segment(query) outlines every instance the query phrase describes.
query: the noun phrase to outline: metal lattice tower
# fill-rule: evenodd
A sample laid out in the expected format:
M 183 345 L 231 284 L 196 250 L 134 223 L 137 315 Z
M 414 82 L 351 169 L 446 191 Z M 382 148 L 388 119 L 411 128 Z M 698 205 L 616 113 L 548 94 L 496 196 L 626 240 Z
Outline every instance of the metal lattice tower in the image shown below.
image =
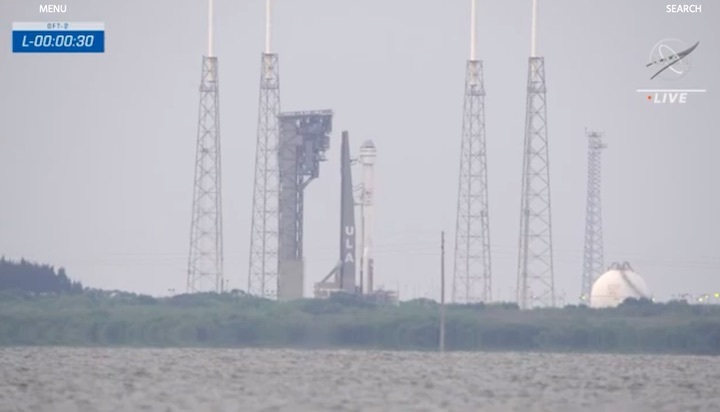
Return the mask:
M 591 289 L 594 281 L 604 271 L 604 255 L 602 221 L 601 194 L 601 151 L 607 147 L 604 143 L 602 133 L 585 131 L 588 139 L 588 172 L 586 218 L 583 270 L 580 302 L 584 304 L 590 304 Z
M 528 309 L 534 307 L 555 306 L 550 183 L 546 103 L 546 88 L 544 64 L 544 58 L 536 56 L 536 15 L 537 1 L 533 0 L 532 44 L 528 75 L 522 187 L 517 286 L 517 302 L 521 309 Z
M 461 303 L 487 302 L 491 300 L 491 267 L 489 229 L 485 129 L 485 97 L 483 67 L 482 61 L 476 60 L 475 56 L 476 20 L 475 0 L 473 0 L 471 15 L 471 57 L 467 63 L 464 98 L 461 152 L 455 239 L 454 268 L 452 287 L 452 302 Z
M 278 156 L 279 138 L 278 115 L 280 111 L 279 66 L 278 55 L 270 52 L 270 24 L 271 16 L 270 1 L 267 0 L 266 25 L 266 48 L 261 57 L 261 71 L 254 182 L 248 280 L 248 293 L 254 295 L 272 299 L 277 298 L 278 284 L 278 259 L 279 179 Z
M 467 64 L 465 86 L 460 166 L 455 238 L 454 267 L 452 286 L 452 300 L 456 303 L 466 303 L 487 302 L 491 301 L 491 269 L 488 206 L 486 149 L 485 134 L 485 97 L 483 67 L 482 61 L 476 60 L 475 55 L 476 21 L 476 2 L 472 0 L 471 15 L 471 56 Z
M 278 116 L 280 108 L 278 55 L 263 53 L 261 73 L 254 184 L 248 284 L 248 293 L 259 296 L 273 299 L 277 298 L 278 280 L 278 219 L 279 197 L 278 143 L 279 139 Z
M 209 47 L 208 56 L 203 57 L 200 97 L 192 214 L 187 281 L 187 292 L 221 292 L 223 287 L 223 242 L 222 219 L 221 164 L 221 153 L 219 115 L 218 60 L 213 54 L 212 17 L 212 0 L 209 0 Z

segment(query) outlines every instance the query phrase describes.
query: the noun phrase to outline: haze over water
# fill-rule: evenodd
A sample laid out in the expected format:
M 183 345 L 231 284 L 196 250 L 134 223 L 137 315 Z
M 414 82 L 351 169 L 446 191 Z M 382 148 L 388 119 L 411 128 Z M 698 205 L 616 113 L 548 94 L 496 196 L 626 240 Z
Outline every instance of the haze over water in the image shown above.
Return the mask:
M 0 409 L 14 411 L 393 411 L 720 411 L 720 396 L 716 385 L 720 377 L 720 358 L 687 356 L 498 353 L 453 353 L 445 354 L 413 352 L 263 350 L 248 349 L 186 349 L 0 348 Z

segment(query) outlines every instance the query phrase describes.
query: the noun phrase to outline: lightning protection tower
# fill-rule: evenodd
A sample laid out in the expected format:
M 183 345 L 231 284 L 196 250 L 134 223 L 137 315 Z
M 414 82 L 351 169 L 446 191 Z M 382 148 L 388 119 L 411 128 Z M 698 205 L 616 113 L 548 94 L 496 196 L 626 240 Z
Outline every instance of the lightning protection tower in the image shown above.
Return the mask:
M 213 0 L 208 1 L 208 55 L 203 57 L 200 97 L 192 214 L 191 223 L 190 246 L 187 280 L 187 292 L 221 292 L 223 284 L 223 242 L 222 219 L 221 166 L 221 154 L 219 118 L 218 58 L 213 55 Z
M 537 0 L 532 1 L 531 55 L 529 61 L 525 131 L 519 245 L 519 256 L 517 282 L 517 302 L 522 310 L 534 307 L 555 306 L 552 237 L 551 204 L 546 106 L 546 91 L 544 58 L 536 55 Z
M 261 57 L 260 91 L 256 151 L 249 262 L 248 293 L 254 295 L 272 299 L 277 298 L 278 287 L 279 207 L 279 179 L 278 156 L 279 137 L 278 116 L 280 109 L 280 99 L 278 55 L 271 52 L 270 42 L 271 30 L 271 1 L 266 0 L 266 39 L 265 50 Z
M 603 233 L 602 228 L 601 191 L 601 152 L 607 147 L 603 140 L 602 133 L 585 131 L 588 139 L 588 172 L 586 218 L 582 287 L 580 299 L 581 304 L 589 304 L 593 282 L 603 273 L 604 267 Z
M 470 58 L 467 62 L 464 101 L 458 197 L 456 220 L 454 263 L 454 272 L 452 286 L 452 302 L 463 303 L 489 302 L 491 298 L 491 264 L 488 207 L 487 174 L 485 131 L 485 96 L 482 61 L 476 59 L 476 0 L 471 0 L 471 35 Z

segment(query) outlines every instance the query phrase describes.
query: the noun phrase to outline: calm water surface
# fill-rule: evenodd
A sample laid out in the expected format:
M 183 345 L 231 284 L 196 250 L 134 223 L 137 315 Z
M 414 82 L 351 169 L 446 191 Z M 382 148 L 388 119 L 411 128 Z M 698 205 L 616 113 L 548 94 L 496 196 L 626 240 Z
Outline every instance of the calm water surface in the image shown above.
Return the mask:
M 0 348 L 0 411 L 386 411 L 720 411 L 720 358 L 708 357 L 674 356 L 485 353 L 456 353 L 446 354 L 407 352 L 184 349 L 120 349 Z

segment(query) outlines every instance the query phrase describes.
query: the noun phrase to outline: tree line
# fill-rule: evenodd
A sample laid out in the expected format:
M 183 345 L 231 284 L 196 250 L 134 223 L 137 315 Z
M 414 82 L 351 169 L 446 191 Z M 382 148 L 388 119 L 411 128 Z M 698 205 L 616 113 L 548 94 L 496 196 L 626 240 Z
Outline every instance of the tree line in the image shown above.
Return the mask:
M 64 268 L 60 268 L 56 271 L 54 267 L 46 264 L 38 264 L 29 262 L 23 259 L 18 262 L 6 259 L 3 256 L 0 260 L 0 291 L 14 291 L 35 294 L 81 293 L 83 290 L 83 286 L 80 282 L 69 279 Z
M 402 302 L 397 306 L 376 304 L 355 296 L 337 295 L 327 299 L 306 299 L 290 302 L 277 302 L 236 293 L 179 295 L 166 298 L 86 289 L 82 294 L 39 295 L 31 297 L 7 294 L 0 298 L 0 345 L 54 345 L 178 347 L 182 346 L 229 347 L 359 348 L 397 350 L 437 350 L 439 334 L 439 311 L 436 302 L 424 300 Z M 659 303 L 643 300 L 628 300 L 617 308 L 596 310 L 581 306 L 520 311 L 515 304 L 448 305 L 446 309 L 446 346 L 447 350 L 530 351 L 720 354 L 720 307 L 709 305 L 691 305 L 684 302 Z

